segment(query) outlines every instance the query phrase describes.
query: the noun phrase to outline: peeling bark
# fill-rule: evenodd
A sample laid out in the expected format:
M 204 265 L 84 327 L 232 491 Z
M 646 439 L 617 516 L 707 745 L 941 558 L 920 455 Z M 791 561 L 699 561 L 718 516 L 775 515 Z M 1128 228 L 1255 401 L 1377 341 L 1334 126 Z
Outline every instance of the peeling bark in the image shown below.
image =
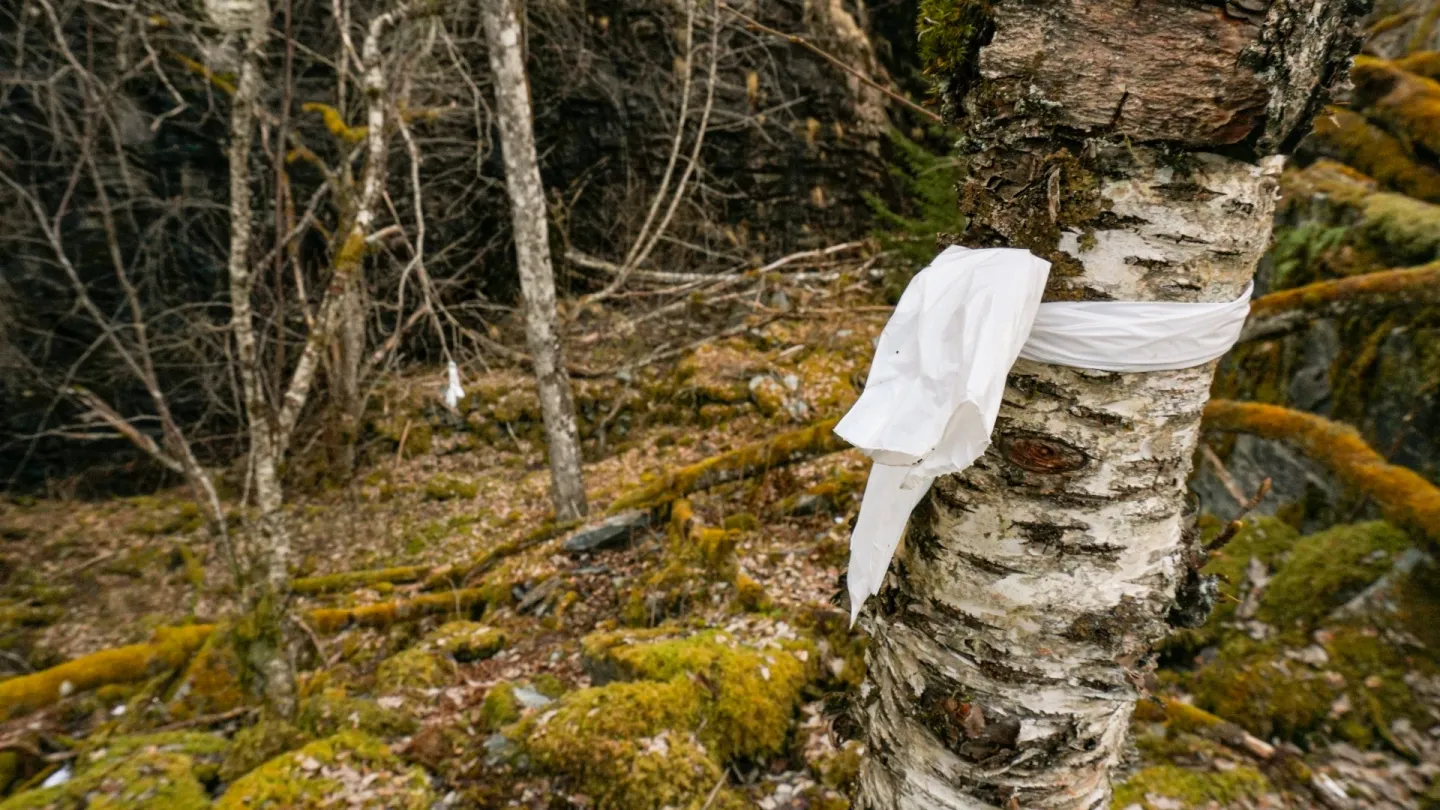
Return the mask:
M 970 470 L 938 480 L 915 512 L 885 586 L 860 621 L 872 635 L 869 675 L 857 707 L 870 754 L 861 772 L 859 808 L 1100 808 L 1110 801 L 1109 775 L 1124 747 L 1131 714 L 1150 665 L 1150 648 L 1167 630 L 1179 587 L 1191 576 L 1185 552 L 1192 538 L 1185 485 L 1215 364 L 1177 371 L 1117 374 L 1021 362 L 1013 368 L 992 447 Z M 950 84 L 962 84 L 970 173 L 961 190 L 961 208 L 970 218 L 965 245 L 1025 247 L 1054 263 L 1046 300 L 1229 301 L 1243 293 L 1269 240 L 1280 159 L 1267 156 L 1296 138 L 1354 45 L 1356 9 L 1338 0 L 1228 3 L 998 0 L 981 5 L 989 18 L 982 46 Z
M 556 296 L 547 233 L 547 210 L 535 151 L 532 114 L 522 49 L 522 32 L 512 0 L 486 0 L 481 4 L 495 89 L 497 114 L 508 191 L 511 200 L 514 240 L 525 308 L 527 340 L 538 386 L 552 479 L 552 496 L 558 521 L 570 520 L 587 514 L 587 502 L 581 470 L 578 432 L 570 384 L 561 357 L 561 349 L 556 327 Z

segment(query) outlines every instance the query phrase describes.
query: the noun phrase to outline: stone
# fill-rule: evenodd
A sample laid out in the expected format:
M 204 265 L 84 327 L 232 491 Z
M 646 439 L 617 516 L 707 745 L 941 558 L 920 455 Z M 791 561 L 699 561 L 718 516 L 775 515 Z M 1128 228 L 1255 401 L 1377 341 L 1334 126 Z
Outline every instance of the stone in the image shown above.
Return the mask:
M 649 513 L 641 510 L 629 510 L 612 516 L 598 523 L 583 527 L 563 543 L 564 550 L 576 554 L 609 549 L 628 547 L 649 525 Z

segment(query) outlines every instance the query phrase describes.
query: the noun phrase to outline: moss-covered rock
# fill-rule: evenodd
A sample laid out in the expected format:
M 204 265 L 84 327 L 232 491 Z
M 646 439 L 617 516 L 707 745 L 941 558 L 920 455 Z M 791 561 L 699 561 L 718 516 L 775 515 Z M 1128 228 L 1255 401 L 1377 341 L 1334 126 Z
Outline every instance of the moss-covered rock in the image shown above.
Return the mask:
M 214 735 L 184 732 L 115 737 L 87 749 L 75 760 L 73 777 L 63 785 L 25 792 L 0 803 L 2 810 L 81 810 L 87 808 L 110 810 L 146 810 L 151 807 L 172 810 L 203 810 L 211 805 L 205 784 L 214 780 L 220 760 L 229 746 L 225 740 Z
M 1138 805 L 1148 810 L 1158 810 L 1162 807 L 1173 807 L 1174 801 L 1186 808 L 1201 808 L 1212 802 L 1218 802 L 1220 806 L 1233 806 L 1248 799 L 1254 799 L 1273 790 L 1269 780 L 1261 773 L 1252 767 L 1240 765 L 1226 771 L 1201 772 L 1167 764 L 1145 768 L 1115 786 L 1112 807 L 1116 810 Z
M 481 704 L 479 719 L 484 728 L 492 731 L 514 722 L 520 718 L 523 709 L 515 694 L 515 686 L 505 681 L 490 688 Z
M 815 659 L 812 645 L 796 642 L 788 649 L 778 644 L 765 650 L 743 645 L 719 632 L 706 632 L 683 638 L 668 639 L 642 644 L 630 643 L 633 637 L 623 633 L 597 633 L 584 639 L 583 650 L 592 676 L 668 681 L 683 677 L 696 677 L 710 686 L 703 706 L 707 722 L 700 737 L 725 763 L 736 757 L 758 758 L 780 752 L 788 735 L 791 719 L 811 672 L 806 662 Z
M 412 734 L 418 726 L 414 717 L 402 712 L 386 708 L 371 700 L 347 696 L 343 689 L 329 688 L 307 698 L 302 702 L 296 723 L 300 729 L 316 737 L 328 736 L 344 730 L 357 730 L 380 738 L 392 738 Z
M 471 662 L 491 657 L 504 648 L 509 640 L 503 631 L 477 622 L 465 621 L 456 621 L 444 624 L 423 638 L 420 647 L 449 657 L 460 662 Z
M 222 782 L 231 783 L 265 762 L 280 755 L 298 748 L 311 741 L 310 737 L 294 725 L 281 720 L 267 719 L 238 731 L 232 738 L 230 747 L 219 771 L 219 777 Z
M 423 771 L 405 766 L 383 742 L 358 732 L 349 731 L 308 744 L 300 749 L 268 761 L 234 783 L 215 803 L 215 810 L 315 810 L 337 806 L 382 810 L 429 810 L 436 798 Z
M 1412 544 L 1407 535 L 1386 523 L 1377 521 L 1337 527 L 1298 539 L 1283 564 L 1264 590 L 1257 617 L 1284 630 L 1297 629 L 1307 630 L 1391 569 L 1397 555 Z
M 380 664 L 375 676 L 376 690 L 381 693 L 389 693 L 412 689 L 434 688 L 449 683 L 453 678 L 453 667 L 448 662 L 420 647 L 413 647 L 388 658 Z
M 581 690 L 565 697 L 558 708 L 520 722 L 515 732 L 533 763 L 542 770 L 567 777 L 575 789 L 595 799 L 598 810 L 659 810 L 667 806 L 684 807 L 708 793 L 721 777 L 720 766 L 687 730 L 700 724 L 703 702 L 700 688 L 687 678 L 678 678 L 673 681 L 621 683 Z

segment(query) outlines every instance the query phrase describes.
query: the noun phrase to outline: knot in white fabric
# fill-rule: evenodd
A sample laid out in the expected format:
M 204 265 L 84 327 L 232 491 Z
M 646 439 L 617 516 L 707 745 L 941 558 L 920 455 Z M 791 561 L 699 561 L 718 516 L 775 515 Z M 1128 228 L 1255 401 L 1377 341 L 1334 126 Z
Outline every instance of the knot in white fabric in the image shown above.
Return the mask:
M 967 469 L 989 446 L 1009 371 L 1018 357 L 1058 365 L 1117 372 L 1173 370 L 1201 365 L 1224 355 L 1239 337 L 1249 310 L 1250 287 L 1235 301 L 1220 303 L 1124 302 L 1040 302 L 1051 265 L 1027 251 L 1012 249 L 972 249 L 949 247 L 911 280 L 879 338 L 864 392 L 834 431 L 874 460 L 852 537 L 847 578 L 853 622 L 866 598 L 877 593 L 911 512 L 937 477 Z

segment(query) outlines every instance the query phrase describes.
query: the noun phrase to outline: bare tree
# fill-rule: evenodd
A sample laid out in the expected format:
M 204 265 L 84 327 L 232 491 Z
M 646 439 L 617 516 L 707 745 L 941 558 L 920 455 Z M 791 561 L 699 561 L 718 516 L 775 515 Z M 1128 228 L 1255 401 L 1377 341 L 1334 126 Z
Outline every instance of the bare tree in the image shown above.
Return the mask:
M 862 620 L 874 638 L 859 709 L 870 755 L 862 770 L 859 807 L 914 809 L 997 807 L 1089 810 L 1109 805 L 1109 772 L 1123 753 L 1131 713 L 1172 610 L 1195 580 L 1185 485 L 1214 366 L 1151 373 L 1109 374 L 1021 361 L 1013 368 L 994 443 L 972 469 L 938 480 L 912 517 L 889 581 Z M 1341 0 L 1279 0 L 1202 6 L 1171 0 L 1138 5 L 1129 0 L 968 3 L 922 32 L 955 68 L 944 91 L 969 136 L 969 175 L 961 190 L 961 208 L 970 218 L 967 245 L 1024 247 L 1053 262 L 1048 298 L 1228 302 L 1243 292 L 1269 240 L 1278 159 L 1303 132 L 1355 47 L 1356 4 Z
M 588 509 L 582 473 L 577 426 L 570 383 L 562 361 L 557 322 L 555 286 L 548 241 L 545 199 L 534 142 L 533 121 L 524 61 L 521 26 L 512 0 L 483 0 L 482 9 L 495 90 L 496 110 L 511 206 L 515 248 L 524 301 L 527 340 L 538 386 L 552 479 L 552 498 L 558 520 L 569 520 L 585 515 Z

